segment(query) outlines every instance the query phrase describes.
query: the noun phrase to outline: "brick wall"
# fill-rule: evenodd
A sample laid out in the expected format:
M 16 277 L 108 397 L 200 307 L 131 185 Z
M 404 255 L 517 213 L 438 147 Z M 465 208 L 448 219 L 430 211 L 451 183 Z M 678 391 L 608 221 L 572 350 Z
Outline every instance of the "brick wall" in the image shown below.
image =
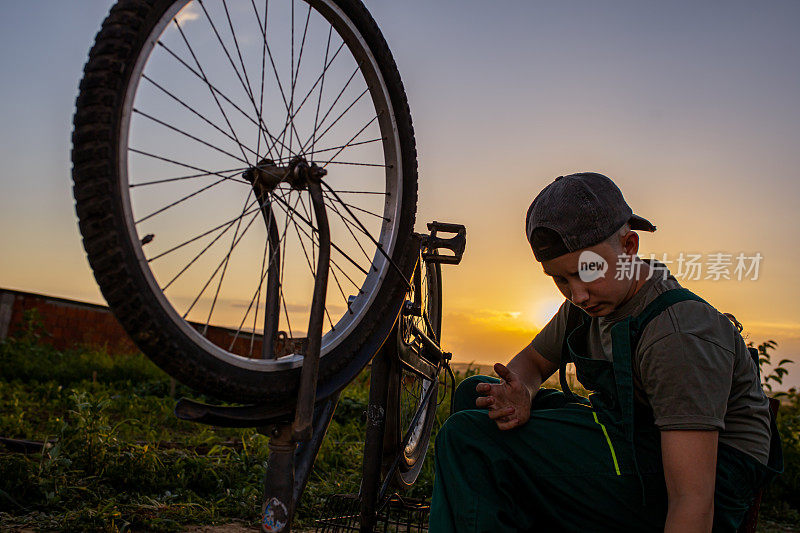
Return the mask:
M 19 332 L 23 325 L 23 316 L 26 311 L 36 309 L 43 324 L 47 337 L 43 340 L 60 349 L 69 348 L 77 344 L 106 346 L 112 350 L 129 352 L 138 350 L 107 307 L 88 303 L 21 291 L 0 289 L 0 335 L 0 339 Z
M 110 310 L 105 306 L 33 293 L 0 288 L 0 340 L 19 332 L 23 326 L 23 315 L 27 310 L 37 309 L 47 335 L 44 340 L 60 350 L 79 345 L 104 346 L 115 352 L 130 352 L 138 350 Z M 235 339 L 232 352 L 242 355 L 247 355 L 251 353 L 249 333 L 240 333 L 237 337 L 235 330 L 220 327 L 210 326 L 205 336 L 215 344 L 227 350 Z M 261 335 L 254 335 L 252 353 L 257 356 L 261 350 Z M 201 332 L 202 325 L 193 324 Z

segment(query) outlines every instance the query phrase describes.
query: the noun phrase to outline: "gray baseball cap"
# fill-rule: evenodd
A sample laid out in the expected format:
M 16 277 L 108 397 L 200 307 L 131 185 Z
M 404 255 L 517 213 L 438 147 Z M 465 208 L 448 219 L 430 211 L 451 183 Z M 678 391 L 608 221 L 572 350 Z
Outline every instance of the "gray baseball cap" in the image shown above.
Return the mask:
M 526 233 L 537 261 L 542 262 L 600 243 L 609 237 L 627 222 L 633 230 L 655 231 L 656 227 L 644 218 L 634 214 L 617 186 L 606 176 L 590 171 L 558 177 L 538 194 L 528 209 L 526 220 Z

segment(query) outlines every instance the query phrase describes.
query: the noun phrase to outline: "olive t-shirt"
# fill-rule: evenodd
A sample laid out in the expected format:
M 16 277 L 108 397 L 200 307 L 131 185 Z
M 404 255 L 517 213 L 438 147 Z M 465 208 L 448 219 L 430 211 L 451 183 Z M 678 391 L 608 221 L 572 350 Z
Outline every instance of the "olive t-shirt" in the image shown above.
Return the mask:
M 632 359 L 635 401 L 650 407 L 653 412 L 656 426 L 663 430 L 689 429 L 719 430 L 719 441 L 751 455 L 765 465 L 768 458 L 770 434 L 768 401 L 759 382 L 756 366 L 747 349 L 745 342 L 731 321 L 708 304 L 696 301 L 683 301 L 672 305 L 650 322 L 643 331 Z M 590 357 L 612 361 L 611 327 L 621 319 L 641 313 L 647 305 L 663 292 L 681 286 L 662 263 L 655 262 L 652 276 L 630 300 L 607 316 L 591 318 L 587 346 Z M 533 348 L 553 363 L 559 364 L 566 323 L 567 305 L 566 299 L 556 314 L 532 341 Z

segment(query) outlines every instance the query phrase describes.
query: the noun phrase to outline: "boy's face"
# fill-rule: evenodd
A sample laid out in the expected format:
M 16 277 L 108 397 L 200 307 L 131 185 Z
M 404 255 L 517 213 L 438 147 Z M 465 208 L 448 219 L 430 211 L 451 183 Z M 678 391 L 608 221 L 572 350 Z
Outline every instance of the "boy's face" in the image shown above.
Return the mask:
M 547 261 L 542 262 L 544 273 L 552 277 L 558 289 L 564 296 L 591 316 L 596 317 L 605 316 L 629 300 L 635 289 L 636 280 L 628 276 L 616 276 L 618 257 L 622 254 L 634 257 L 638 250 L 638 235 L 631 231 L 619 239 L 618 247 L 606 241 L 588 248 L 569 253 Z M 600 256 L 608 266 L 605 274 L 592 281 L 583 281 L 579 273 L 579 257 L 588 250 Z

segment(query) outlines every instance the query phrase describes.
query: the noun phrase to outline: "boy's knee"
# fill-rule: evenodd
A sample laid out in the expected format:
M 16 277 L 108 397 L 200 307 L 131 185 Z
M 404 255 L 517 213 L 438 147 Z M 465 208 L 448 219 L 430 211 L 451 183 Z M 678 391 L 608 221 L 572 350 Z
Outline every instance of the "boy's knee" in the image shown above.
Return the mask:
M 459 447 L 460 442 L 475 440 L 475 427 L 478 416 L 486 417 L 486 413 L 472 409 L 473 410 L 461 410 L 450 415 L 439 430 L 436 437 L 436 449 L 440 449 Z
M 454 395 L 454 412 L 471 409 L 476 409 L 475 400 L 480 396 L 475 389 L 479 383 L 497 383 L 501 380 L 489 376 L 479 375 L 474 375 L 468 377 L 461 382 L 456 389 Z

